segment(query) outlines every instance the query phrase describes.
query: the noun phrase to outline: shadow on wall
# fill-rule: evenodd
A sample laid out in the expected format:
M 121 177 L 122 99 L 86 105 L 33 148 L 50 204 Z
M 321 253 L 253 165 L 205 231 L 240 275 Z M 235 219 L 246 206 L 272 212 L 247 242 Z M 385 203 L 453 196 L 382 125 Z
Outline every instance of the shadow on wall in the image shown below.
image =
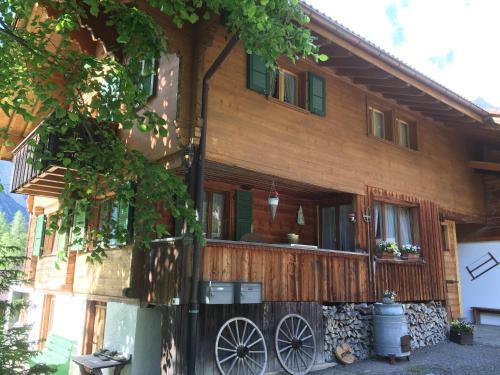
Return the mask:
M 187 311 L 187 305 L 180 305 L 182 306 L 161 307 L 162 342 L 161 349 L 161 366 L 162 374 L 182 374 L 187 372 L 187 359 L 185 354 L 182 350 L 182 348 L 187 342 L 187 330 L 181 328 L 186 327 Z

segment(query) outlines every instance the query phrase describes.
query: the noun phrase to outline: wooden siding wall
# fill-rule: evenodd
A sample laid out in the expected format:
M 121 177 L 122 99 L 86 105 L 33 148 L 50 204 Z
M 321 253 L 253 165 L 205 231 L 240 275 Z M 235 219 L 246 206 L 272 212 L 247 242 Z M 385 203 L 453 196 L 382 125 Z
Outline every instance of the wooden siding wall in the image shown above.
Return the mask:
M 144 298 L 146 302 L 157 304 L 169 304 L 173 298 L 180 298 L 180 303 L 185 304 L 189 302 L 190 282 L 192 271 L 192 241 L 186 239 L 185 241 L 181 240 L 171 241 L 162 241 L 153 243 L 152 248 L 147 255 L 145 263 L 145 294 Z
M 455 130 L 423 117 L 416 112 L 411 112 L 389 100 L 373 95 L 361 86 L 357 86 L 336 75 L 330 70 L 308 62 L 299 61 L 295 69 L 315 72 L 326 79 L 326 116 L 322 117 L 278 103 L 246 88 L 246 56 L 240 44 L 231 54 L 211 80 L 207 135 L 207 160 L 336 190 L 363 195 L 367 186 L 376 186 L 384 189 L 408 193 L 439 204 L 444 208 L 466 214 L 482 214 L 485 209 L 482 181 L 467 164 L 473 152 L 472 145 Z M 418 128 L 419 151 L 412 151 L 367 135 L 367 99 L 374 96 L 386 105 L 415 120 Z M 220 30 L 206 55 L 205 68 L 209 66 L 225 45 L 225 34 Z
M 250 188 L 253 195 L 253 205 L 252 209 L 253 221 L 253 232 L 262 236 L 267 243 L 287 243 L 287 233 L 294 233 L 299 234 L 301 244 L 316 245 L 316 229 L 317 225 L 315 204 L 312 200 L 299 198 L 300 192 L 295 196 L 280 194 L 280 199 L 275 220 L 272 222 L 267 200 L 269 196 L 269 191 L 265 191 L 260 189 Z M 225 192 L 227 201 L 226 208 L 229 212 L 226 212 L 226 223 L 228 227 L 228 240 L 234 240 L 235 205 L 235 191 L 243 189 L 242 185 L 225 183 L 214 181 L 207 181 L 205 185 L 207 191 L 216 191 Z M 305 222 L 305 225 L 297 225 L 297 214 L 300 206 L 302 204 Z M 248 189 L 249 185 L 243 186 Z M 269 186 L 272 184 L 270 179 Z
M 274 351 L 274 336 L 278 322 L 284 316 L 290 313 L 300 314 L 310 323 L 316 336 L 317 352 L 315 363 L 319 364 L 324 362 L 324 353 L 322 349 L 323 337 L 323 321 L 321 304 L 313 302 L 290 302 L 286 303 L 272 302 L 268 302 L 261 304 L 239 305 L 200 305 L 199 338 L 197 350 L 197 373 L 205 375 L 216 375 L 220 374 L 216 364 L 214 352 L 216 336 L 221 326 L 229 319 L 238 316 L 245 317 L 253 321 L 263 333 L 268 350 L 268 365 L 266 371 L 283 371 Z M 187 331 L 184 329 L 187 317 L 187 305 L 182 306 L 162 307 L 162 342 L 161 375 L 183 375 L 187 373 L 187 359 L 184 352 L 181 348 L 186 347 L 187 337 Z
M 368 199 L 362 200 L 366 203 L 380 199 L 389 201 L 413 203 L 419 206 L 419 226 L 421 253 L 425 261 L 425 264 L 418 263 L 391 261 L 377 260 L 375 270 L 376 289 L 378 298 L 382 296 L 384 289 L 395 290 L 398 294 L 398 300 L 407 301 L 446 300 L 446 292 L 440 218 L 438 205 L 434 203 L 403 194 L 394 193 L 375 188 L 368 188 Z M 372 245 L 372 252 L 375 244 L 373 240 Z M 375 238 L 372 233 L 371 239 Z M 371 209 L 365 206 L 366 210 Z
M 368 273 L 368 255 L 337 252 L 325 252 L 275 247 L 268 247 L 264 245 L 240 244 L 233 244 L 221 242 L 209 242 L 202 251 L 202 259 L 201 280 L 231 281 L 245 281 L 262 283 L 264 301 L 306 301 L 329 302 L 353 302 L 370 300 Z
M 93 263 L 86 262 L 88 254 L 84 253 L 80 253 L 76 256 L 73 292 L 78 293 L 92 295 L 115 297 L 122 297 L 124 289 L 130 287 L 130 279 L 132 250 L 130 246 L 123 248 L 111 249 L 106 252 L 107 256 L 101 263 L 97 262 Z
M 56 256 L 46 256 L 38 257 L 36 263 L 36 269 L 34 281 L 34 287 L 38 289 L 50 291 L 67 292 L 71 293 L 73 290 L 73 283 L 75 267 L 76 253 L 70 251 L 67 262 L 60 262 L 59 269 L 56 266 Z
M 269 193 L 262 191 L 254 191 L 253 198 L 253 231 L 264 236 L 269 243 L 287 243 L 287 233 L 295 233 L 299 235 L 299 242 L 303 244 L 316 245 L 316 221 L 315 206 L 312 201 L 301 200 L 288 196 L 280 195 L 280 199 L 275 220 L 272 221 L 267 200 Z M 300 205 L 302 205 L 304 215 L 305 225 L 297 225 L 297 214 Z

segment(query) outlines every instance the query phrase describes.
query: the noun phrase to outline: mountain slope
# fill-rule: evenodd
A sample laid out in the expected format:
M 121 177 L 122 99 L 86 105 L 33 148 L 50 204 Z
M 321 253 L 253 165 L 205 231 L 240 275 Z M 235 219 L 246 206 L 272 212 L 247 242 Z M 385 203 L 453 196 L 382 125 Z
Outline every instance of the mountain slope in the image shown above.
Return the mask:
M 24 195 L 10 193 L 10 183 L 12 172 L 12 163 L 5 161 L 0 161 L 0 181 L 4 187 L 4 191 L 0 193 L 0 210 L 5 212 L 8 221 L 11 222 L 14 216 L 17 211 L 21 211 L 24 215 L 26 219 L 28 219 L 28 215 L 26 207 L 26 196 Z

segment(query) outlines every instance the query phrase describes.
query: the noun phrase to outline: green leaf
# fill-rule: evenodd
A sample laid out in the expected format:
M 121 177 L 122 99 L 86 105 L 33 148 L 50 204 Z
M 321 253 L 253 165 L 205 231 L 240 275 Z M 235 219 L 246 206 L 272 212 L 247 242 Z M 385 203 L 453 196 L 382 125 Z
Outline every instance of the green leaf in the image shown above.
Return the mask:
M 318 60 L 322 62 L 324 62 L 328 60 L 330 58 L 325 54 L 319 54 L 318 56 Z
M 138 128 L 141 132 L 147 132 L 148 130 L 148 125 L 145 123 L 141 123 L 137 126 Z
M 62 161 L 64 167 L 68 167 L 71 163 L 71 159 L 67 158 L 63 158 Z
M 73 112 L 68 112 L 68 117 L 71 121 L 76 122 L 79 120 L 79 115 Z

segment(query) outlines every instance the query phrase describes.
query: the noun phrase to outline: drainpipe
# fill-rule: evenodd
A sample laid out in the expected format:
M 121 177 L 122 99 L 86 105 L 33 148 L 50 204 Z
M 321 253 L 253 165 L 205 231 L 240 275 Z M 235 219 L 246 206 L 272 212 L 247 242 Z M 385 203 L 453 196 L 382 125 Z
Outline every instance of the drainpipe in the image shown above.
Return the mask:
M 197 156 L 195 183 L 195 206 L 198 213 L 198 219 L 201 223 L 204 195 L 203 197 L 205 172 L 206 137 L 207 127 L 208 101 L 209 81 L 238 42 L 238 37 L 234 34 L 230 40 L 219 55 L 215 60 L 207 71 L 203 79 L 201 113 L 201 133 Z M 196 375 L 197 334 L 199 310 L 198 295 L 199 277 L 201 258 L 201 242 L 195 237 L 193 243 L 193 259 L 190 298 L 188 313 L 188 375 Z

